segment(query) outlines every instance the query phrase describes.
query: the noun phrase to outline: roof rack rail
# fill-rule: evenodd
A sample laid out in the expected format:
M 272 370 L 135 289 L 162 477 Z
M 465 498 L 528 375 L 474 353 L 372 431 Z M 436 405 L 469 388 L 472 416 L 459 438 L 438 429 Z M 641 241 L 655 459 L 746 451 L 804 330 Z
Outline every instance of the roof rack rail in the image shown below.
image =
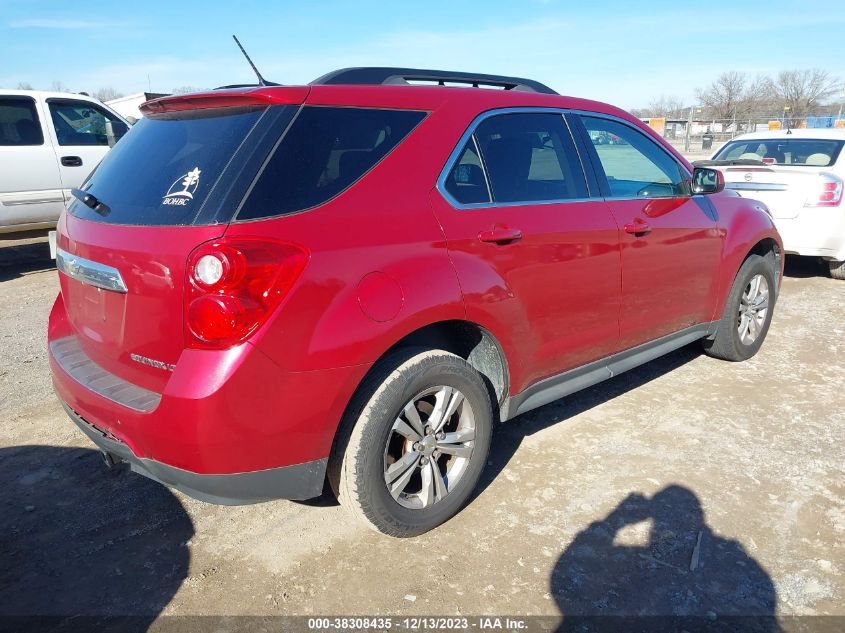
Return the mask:
M 332 71 L 312 81 L 310 85 L 408 85 L 415 81 L 434 83 L 441 85 L 448 83 L 466 84 L 475 87 L 485 86 L 496 87 L 506 90 L 526 91 L 549 94 L 558 94 L 556 91 L 537 81 L 516 77 L 440 70 L 384 67 L 354 67 Z

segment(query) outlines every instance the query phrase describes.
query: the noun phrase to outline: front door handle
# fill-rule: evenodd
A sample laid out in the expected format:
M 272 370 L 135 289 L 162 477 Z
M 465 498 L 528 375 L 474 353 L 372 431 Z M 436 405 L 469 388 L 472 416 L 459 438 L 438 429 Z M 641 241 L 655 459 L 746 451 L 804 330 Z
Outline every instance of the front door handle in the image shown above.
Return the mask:
M 77 156 L 62 156 L 61 159 L 61 163 L 63 166 L 74 167 L 82 166 L 83 164 L 81 157 Z
M 498 225 L 489 230 L 483 231 L 478 234 L 478 239 L 483 242 L 499 244 L 500 245 L 512 243 L 520 240 L 523 236 L 522 231 L 516 228 Z
M 629 223 L 624 226 L 624 230 L 626 233 L 634 235 L 638 237 L 646 235 L 651 232 L 651 228 L 646 222 L 639 218 L 637 218 L 631 223 Z

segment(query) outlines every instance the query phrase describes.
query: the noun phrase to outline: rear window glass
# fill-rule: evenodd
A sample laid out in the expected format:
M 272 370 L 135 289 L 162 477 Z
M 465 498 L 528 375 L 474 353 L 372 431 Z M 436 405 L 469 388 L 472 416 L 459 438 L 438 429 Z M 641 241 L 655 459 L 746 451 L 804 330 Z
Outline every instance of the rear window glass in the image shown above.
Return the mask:
M 105 157 L 83 188 L 111 210 L 105 215 L 97 213 L 76 200 L 69 209 L 74 215 L 106 223 L 138 225 L 185 225 L 193 222 L 208 195 L 232 157 L 264 111 L 264 107 L 252 109 L 215 109 L 178 114 L 171 117 L 145 118 L 136 123 Z
M 398 145 L 425 116 L 424 112 L 400 110 L 311 106 L 303 108 L 274 152 L 237 215 L 239 221 L 276 216 L 315 207 L 335 197 L 356 182 Z
M 494 200 L 498 203 L 551 201 L 586 197 L 587 193 L 583 173 L 573 144 L 561 115 L 550 113 L 517 113 L 492 116 L 480 123 L 474 134 L 486 167 Z
M 759 160 L 768 164 L 823 167 L 834 165 L 843 146 L 843 141 L 820 139 L 809 139 L 795 138 L 793 139 L 758 139 L 728 142 L 713 159 L 715 160 Z
M 35 103 L 32 98 L 12 96 L 0 98 L 0 146 L 13 146 L 42 145 L 44 141 L 41 126 L 36 111 Z

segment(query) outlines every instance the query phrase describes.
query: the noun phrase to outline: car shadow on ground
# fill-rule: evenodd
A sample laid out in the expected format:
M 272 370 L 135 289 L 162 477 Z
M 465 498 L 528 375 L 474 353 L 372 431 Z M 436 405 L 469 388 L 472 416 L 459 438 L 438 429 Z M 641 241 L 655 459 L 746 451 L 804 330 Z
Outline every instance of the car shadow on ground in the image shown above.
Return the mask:
M 9 625 L 15 630 L 96 630 L 145 631 L 176 593 L 187 575 L 190 557 L 187 543 L 194 533 L 193 523 L 176 497 L 163 486 L 138 475 L 118 477 L 108 472 L 96 450 L 51 446 L 19 446 L 0 449 L 0 559 L 0 630 Z M 130 616 L 117 622 L 110 619 L 115 616 Z
M 55 269 L 55 261 L 50 258 L 49 246 L 46 240 L 39 240 L 22 243 L 0 241 L 0 282 L 10 280 L 29 273 L 45 271 Z
M 817 257 L 806 257 L 794 255 L 787 255 L 785 260 L 784 277 L 800 278 L 821 277 L 829 277 L 829 268 L 826 262 Z
M 648 363 L 530 412 L 521 415 L 500 425 L 495 429 L 487 465 L 473 497 L 479 496 L 507 465 L 520 446 L 524 438 L 555 424 L 565 424 L 567 420 L 643 385 L 690 362 L 701 355 L 701 346 L 697 342 Z
M 716 533 L 707 524 L 700 501 L 690 488 L 670 484 L 650 498 L 631 493 L 606 516 L 579 532 L 559 558 L 550 579 L 550 592 L 563 615 L 560 632 L 640 630 L 695 631 L 745 631 L 773 633 L 782 630 L 775 615 L 777 594 L 772 580 L 763 567 L 748 554 L 739 542 Z

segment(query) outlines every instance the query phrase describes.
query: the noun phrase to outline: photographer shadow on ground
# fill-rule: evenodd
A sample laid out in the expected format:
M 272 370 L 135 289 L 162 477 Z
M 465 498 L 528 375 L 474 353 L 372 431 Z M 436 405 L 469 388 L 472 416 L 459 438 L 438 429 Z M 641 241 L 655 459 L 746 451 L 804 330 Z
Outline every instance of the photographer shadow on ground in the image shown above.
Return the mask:
M 563 616 L 561 631 L 589 631 L 634 630 L 638 622 L 629 616 L 647 616 L 642 622 L 648 630 L 723 631 L 781 631 L 775 615 L 777 596 L 773 582 L 761 565 L 750 556 L 739 542 L 717 534 L 707 525 L 700 501 L 692 491 L 680 485 L 669 485 L 649 499 L 639 494 L 630 494 L 606 517 L 591 524 L 577 535 L 558 560 L 550 580 L 551 592 Z
M 0 621 L 18 630 L 98 630 L 115 615 L 122 619 L 113 623 L 120 631 L 144 631 L 168 604 L 187 576 L 190 557 L 187 543 L 194 533 L 193 524 L 178 499 L 163 486 L 134 473 L 118 476 L 107 471 L 97 450 L 52 446 L 17 446 L 0 449 L 0 557 Z

